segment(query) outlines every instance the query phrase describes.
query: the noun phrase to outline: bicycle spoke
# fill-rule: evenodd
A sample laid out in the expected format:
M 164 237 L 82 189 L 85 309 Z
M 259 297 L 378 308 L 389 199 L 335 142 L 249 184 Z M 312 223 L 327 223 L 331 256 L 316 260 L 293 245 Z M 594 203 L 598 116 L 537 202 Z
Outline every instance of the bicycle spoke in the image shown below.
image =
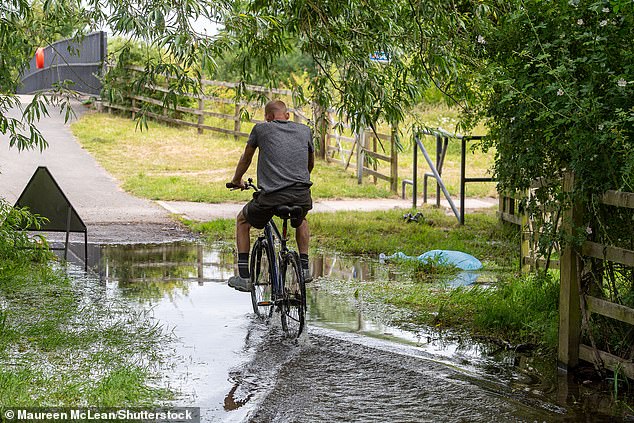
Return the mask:
M 257 240 L 252 250 L 250 268 L 252 284 L 251 294 L 253 309 L 256 314 L 260 317 L 270 317 L 273 309 L 273 304 L 271 295 L 270 250 L 266 242 L 262 240 Z
M 281 318 L 283 328 L 290 337 L 297 337 L 302 333 L 305 322 L 306 298 L 305 287 L 303 279 L 300 272 L 299 258 L 296 253 L 289 253 L 285 258 L 282 268 L 283 286 L 283 298 Z

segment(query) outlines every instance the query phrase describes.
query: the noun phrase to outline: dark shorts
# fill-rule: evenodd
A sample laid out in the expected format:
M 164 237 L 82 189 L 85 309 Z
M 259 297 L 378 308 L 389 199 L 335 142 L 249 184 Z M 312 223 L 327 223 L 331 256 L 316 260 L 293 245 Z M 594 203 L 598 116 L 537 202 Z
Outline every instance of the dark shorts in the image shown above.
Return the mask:
M 302 218 L 304 218 L 312 207 L 312 199 L 309 187 L 290 187 L 282 190 L 270 193 L 265 193 L 261 191 L 253 193 L 253 198 L 250 202 L 246 204 L 242 210 L 244 216 L 250 225 L 258 229 L 264 228 L 268 222 L 273 217 L 275 207 L 282 205 L 299 206 L 302 208 Z

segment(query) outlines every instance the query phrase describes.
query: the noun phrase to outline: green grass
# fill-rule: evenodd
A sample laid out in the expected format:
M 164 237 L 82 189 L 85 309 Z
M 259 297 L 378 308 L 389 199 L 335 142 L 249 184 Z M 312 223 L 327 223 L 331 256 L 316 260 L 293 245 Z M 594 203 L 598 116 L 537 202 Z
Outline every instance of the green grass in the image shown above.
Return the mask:
M 5 261 L 0 269 L 0 404 L 7 406 L 143 406 L 158 405 L 173 397 L 175 393 L 155 386 L 155 377 L 158 366 L 164 359 L 159 345 L 171 340 L 148 316 L 106 296 L 103 287 L 96 282 L 79 279 L 72 281 L 60 271 L 54 270 L 47 264 L 36 264 L 27 262 L 9 263 Z
M 402 218 L 404 211 L 397 210 L 370 212 L 315 213 L 309 215 L 310 228 L 313 236 L 311 245 L 350 254 L 378 254 L 382 252 L 388 254 L 401 251 L 408 255 L 419 255 L 426 251 L 433 249 L 459 250 L 473 255 L 493 267 L 509 268 L 516 265 L 516 241 L 498 221 L 493 211 L 485 211 L 468 215 L 464 226 L 459 225 L 454 217 L 446 215 L 444 210 L 426 207 L 422 209 L 424 218 L 422 223 L 406 223 Z
M 365 296 L 411 311 L 415 322 L 440 329 L 449 328 L 455 331 L 467 332 L 473 336 L 480 337 L 507 345 L 526 345 L 537 348 L 546 353 L 552 353 L 556 350 L 558 339 L 558 306 L 559 284 L 557 279 L 548 276 L 537 277 L 533 275 L 509 276 L 500 278 L 498 282 L 488 286 L 461 287 L 452 289 L 437 284 L 423 283 L 416 281 L 403 283 L 383 282 L 365 284 L 360 288 L 366 291 Z
M 201 135 L 193 128 L 173 127 L 150 121 L 148 130 L 139 130 L 132 119 L 108 114 L 88 113 L 72 125 L 72 131 L 83 147 L 93 155 L 105 169 L 118 179 L 125 190 L 139 196 L 151 199 L 210 202 L 243 201 L 250 197 L 249 193 L 229 192 L 224 185 L 232 176 L 238 160 L 244 148 L 245 140 L 206 131 Z M 325 162 L 318 160 L 312 178 L 314 183 L 313 194 L 314 199 L 350 198 L 382 198 L 394 196 L 389 190 L 388 183 L 380 180 L 375 185 L 371 177 L 365 177 L 363 185 L 358 185 L 353 165 L 345 172 L 340 161 Z M 459 143 L 454 140 L 450 146 L 444 169 L 445 181 L 452 195 L 458 194 L 459 162 Z M 468 176 L 483 176 L 492 163 L 491 154 L 480 153 L 471 154 L 468 163 Z M 404 145 L 405 150 L 399 155 L 399 171 L 400 179 L 412 177 L 412 146 L 408 141 Z M 429 116 L 430 127 L 447 119 L 453 120 L 458 112 L 441 107 L 426 109 L 421 113 Z M 470 196 L 495 195 L 495 186 L 491 184 L 469 184 L 467 192 Z M 421 155 L 419 163 L 419 174 L 429 171 Z M 430 139 L 425 141 L 430 153 L 434 155 L 435 141 Z M 247 176 L 255 177 L 257 155 Z M 430 192 L 435 192 L 435 184 L 431 183 Z M 250 126 L 245 123 L 245 131 Z M 383 166 L 379 170 L 388 171 Z
M 454 217 L 446 215 L 443 210 L 426 207 L 422 209 L 425 221 L 418 223 L 406 223 L 402 217 L 405 211 L 399 210 L 363 212 L 356 211 L 329 213 L 310 213 L 308 217 L 311 234 L 311 247 L 349 254 L 365 254 L 377 256 L 381 253 L 390 254 L 401 251 L 408 255 L 419 255 L 429 250 L 436 249 L 456 250 L 465 252 L 478 257 L 488 269 L 516 269 L 518 265 L 518 241 L 514 229 L 501 224 L 493 211 L 483 211 L 467 215 L 465 226 L 459 225 Z M 221 219 L 208 222 L 184 222 L 195 231 L 203 234 L 211 241 L 233 241 L 235 237 L 235 223 L 233 219 Z M 258 232 L 253 229 L 252 236 Z

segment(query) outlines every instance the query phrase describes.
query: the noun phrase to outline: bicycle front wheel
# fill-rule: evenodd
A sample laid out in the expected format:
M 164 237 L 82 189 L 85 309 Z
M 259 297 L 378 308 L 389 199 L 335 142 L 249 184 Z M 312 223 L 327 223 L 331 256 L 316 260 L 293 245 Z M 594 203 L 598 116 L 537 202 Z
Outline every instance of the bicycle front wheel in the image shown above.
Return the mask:
M 299 257 L 296 253 L 292 252 L 287 254 L 283 261 L 281 270 L 282 277 L 283 297 L 281 307 L 281 321 L 282 327 L 289 337 L 299 337 L 303 330 L 305 324 L 306 302 L 306 293 L 305 282 L 302 276 Z
M 266 240 L 262 239 L 258 239 L 255 243 L 252 249 L 250 264 L 251 282 L 252 280 L 251 296 L 254 313 L 260 317 L 270 317 L 273 311 L 272 292 L 272 275 L 271 268 L 273 255 L 271 249 Z

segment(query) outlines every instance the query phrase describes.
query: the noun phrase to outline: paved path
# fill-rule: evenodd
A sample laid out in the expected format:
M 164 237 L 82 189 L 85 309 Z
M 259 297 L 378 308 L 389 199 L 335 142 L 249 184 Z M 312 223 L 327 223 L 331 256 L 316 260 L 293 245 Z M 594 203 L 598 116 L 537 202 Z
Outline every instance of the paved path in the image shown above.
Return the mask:
M 176 224 L 167 211 L 153 202 L 135 197 L 123 191 L 116 180 L 101 167 L 90 154 L 77 143 L 64 119 L 55 108 L 50 108 L 50 116 L 41 120 L 37 125 L 50 146 L 43 151 L 33 150 L 19 152 L 14 148 L 8 148 L 8 137 L 0 135 L 0 195 L 13 205 L 39 165 L 46 166 L 88 227 L 89 239 L 98 242 L 141 242 L 179 239 L 190 236 L 180 225 Z M 85 107 L 78 103 L 73 106 L 78 117 L 85 111 Z M 30 101 L 28 96 L 23 96 L 25 101 Z
M 229 203 L 215 204 L 175 201 L 157 201 L 162 206 L 172 214 L 179 215 L 187 219 L 199 221 L 206 221 L 221 218 L 231 218 L 236 216 L 244 204 Z M 315 200 L 312 212 L 359 211 L 402 209 L 411 209 L 412 205 L 411 200 L 391 199 L 349 199 L 347 200 Z M 467 211 L 492 207 L 498 205 L 498 200 L 494 198 L 471 198 L 465 200 L 465 207 Z M 453 214 L 447 201 L 442 199 L 441 206 L 445 208 L 449 214 Z M 458 199 L 453 199 L 454 203 L 458 206 Z M 436 203 L 432 198 L 428 204 Z
M 116 180 L 103 169 L 88 152 L 77 143 L 69 128 L 57 110 L 51 109 L 50 116 L 39 121 L 38 127 L 50 145 L 42 153 L 37 150 L 18 152 L 16 148 L 8 149 L 8 137 L 0 135 L 0 195 L 13 205 L 38 166 L 46 166 L 89 228 L 89 238 L 96 242 L 136 242 L 167 241 L 188 237 L 187 231 L 174 221 L 170 215 L 179 215 L 189 219 L 203 221 L 218 218 L 233 218 L 243 205 L 234 203 L 212 204 L 173 201 L 167 202 L 155 202 L 135 197 L 123 191 Z M 383 210 L 396 208 L 407 209 L 411 208 L 411 201 L 396 199 L 380 199 L 362 200 L 324 200 L 315 202 L 314 212 L 349 210 Z M 495 199 L 467 199 L 467 209 L 489 207 L 498 203 Z M 79 117 L 85 110 L 83 105 L 75 104 L 74 109 Z M 25 102 L 30 99 L 24 95 Z

